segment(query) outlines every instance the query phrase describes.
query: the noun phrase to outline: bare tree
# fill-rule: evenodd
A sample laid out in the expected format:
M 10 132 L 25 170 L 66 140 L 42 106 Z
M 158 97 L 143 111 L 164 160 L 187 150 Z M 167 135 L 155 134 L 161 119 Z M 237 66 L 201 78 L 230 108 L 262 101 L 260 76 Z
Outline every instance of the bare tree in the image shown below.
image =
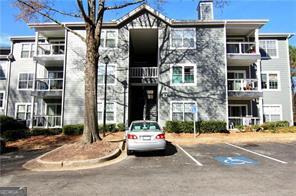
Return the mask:
M 133 5 L 142 3 L 148 0 L 138 0 L 122 1 L 111 6 L 106 5 L 106 0 L 76 0 L 77 7 L 80 13 L 63 11 L 56 8 L 52 0 L 15 0 L 15 6 L 21 11 L 17 17 L 17 18 L 22 19 L 28 22 L 39 19 L 40 17 L 46 20 L 51 21 L 73 33 L 81 39 L 86 45 L 86 62 L 84 70 L 85 88 L 84 128 L 82 140 L 83 143 L 92 143 L 101 139 L 97 133 L 98 128 L 97 113 L 97 81 L 98 61 L 100 56 L 99 51 L 101 31 L 105 11 L 120 9 Z M 80 18 L 85 22 L 86 37 L 84 37 L 55 18 L 55 14 Z M 219 7 L 224 6 L 226 0 L 215 0 L 216 5 Z M 159 8 L 161 4 L 166 3 L 166 0 L 155 0 L 154 3 Z

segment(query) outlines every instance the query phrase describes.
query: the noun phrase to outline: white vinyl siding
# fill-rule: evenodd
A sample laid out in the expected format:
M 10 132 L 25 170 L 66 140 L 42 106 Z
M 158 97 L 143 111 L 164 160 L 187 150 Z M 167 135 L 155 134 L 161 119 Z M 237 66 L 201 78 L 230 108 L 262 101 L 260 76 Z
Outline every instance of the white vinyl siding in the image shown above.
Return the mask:
M 115 48 L 117 47 L 118 37 L 118 31 L 116 30 L 102 30 L 101 33 L 100 47 L 105 48 Z
M 171 120 L 176 121 L 193 121 L 194 118 L 194 114 L 192 112 L 192 107 L 195 106 L 196 108 L 196 102 L 192 101 L 173 101 L 172 100 L 170 109 L 171 113 Z
M 107 100 L 106 105 L 106 122 L 111 123 L 117 122 L 116 121 L 116 114 L 115 110 L 116 106 L 115 102 L 108 102 Z M 104 108 L 103 103 L 105 102 L 101 101 L 98 101 L 98 106 L 97 104 L 98 112 L 98 120 L 101 124 L 103 121 L 103 116 Z
M 195 49 L 196 47 L 196 43 L 195 45 L 196 39 L 196 32 L 194 28 L 190 28 L 182 29 L 173 28 L 172 30 L 171 28 L 170 44 L 170 48 L 173 49 Z
M 260 40 L 259 43 L 260 43 L 261 55 L 264 58 L 269 58 L 269 57 L 273 58 L 277 58 L 278 56 L 278 45 L 277 40 Z
M 282 120 L 282 109 L 281 105 L 263 105 L 263 109 L 264 121 L 267 122 L 278 121 Z
M 18 89 L 21 90 L 29 90 L 33 89 L 33 79 L 34 81 L 33 76 L 35 74 L 31 73 L 19 73 L 18 80 Z

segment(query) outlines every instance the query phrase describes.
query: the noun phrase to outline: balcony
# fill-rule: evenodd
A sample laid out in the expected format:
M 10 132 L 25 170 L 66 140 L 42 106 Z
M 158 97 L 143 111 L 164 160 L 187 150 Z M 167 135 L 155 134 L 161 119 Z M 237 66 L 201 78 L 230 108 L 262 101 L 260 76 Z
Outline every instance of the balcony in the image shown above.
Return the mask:
M 41 97 L 48 97 L 46 98 L 55 97 L 60 97 L 62 96 L 63 84 L 63 79 L 47 78 L 37 78 L 36 81 L 36 86 L 35 91 L 32 92 L 33 97 L 34 96 Z
M 129 77 L 130 77 L 132 83 L 145 83 L 143 84 L 148 83 L 146 84 L 157 83 L 158 81 L 158 67 L 130 67 L 129 73 Z
M 253 63 L 255 63 L 261 57 L 259 51 L 256 51 L 256 43 L 254 42 L 227 42 L 227 51 L 228 65 L 231 66 L 248 66 Z
M 246 99 L 247 100 L 257 98 L 263 96 L 263 95 L 262 91 L 258 88 L 258 80 L 256 79 L 228 79 L 228 95 L 229 99 L 234 100 Z
M 260 118 L 258 117 L 246 116 L 244 117 L 230 117 L 228 118 L 229 122 L 229 127 L 232 129 L 236 127 L 237 126 L 241 125 L 245 126 L 254 125 L 259 125 L 260 123 Z
M 65 44 L 61 43 L 49 44 L 43 43 L 39 43 L 38 46 L 38 54 L 33 58 L 36 60 L 40 63 L 46 65 L 51 65 L 52 67 L 53 63 L 55 65 L 62 66 L 63 64 L 64 57 L 65 51 Z
M 61 127 L 61 116 L 59 115 L 46 115 L 44 116 L 34 116 L 33 119 L 33 126 L 35 127 L 48 128 Z

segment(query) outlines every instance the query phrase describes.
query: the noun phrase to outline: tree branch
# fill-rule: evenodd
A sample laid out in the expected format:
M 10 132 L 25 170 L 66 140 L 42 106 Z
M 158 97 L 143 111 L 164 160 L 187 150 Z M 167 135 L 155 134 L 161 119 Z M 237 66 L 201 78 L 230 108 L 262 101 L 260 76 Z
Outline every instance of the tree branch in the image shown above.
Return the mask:
M 45 17 L 62 27 L 71 32 L 77 36 L 84 42 L 85 42 L 85 38 L 81 35 L 69 28 L 64 24 L 53 18 L 54 17 L 49 16 L 49 14 L 44 13 L 36 9 L 35 8 L 35 7 L 22 0 L 16 0 L 20 3 L 28 7 L 44 17 Z
M 83 17 L 79 14 L 71 13 L 64 12 L 50 7 L 45 5 L 42 5 L 44 8 L 50 11 L 51 11 L 55 12 L 59 14 L 73 17 L 79 18 Z
M 106 10 L 111 10 L 120 9 L 133 5 L 138 4 L 146 1 L 144 0 L 135 0 L 137 1 L 122 4 L 120 5 L 110 6 L 103 8 Z

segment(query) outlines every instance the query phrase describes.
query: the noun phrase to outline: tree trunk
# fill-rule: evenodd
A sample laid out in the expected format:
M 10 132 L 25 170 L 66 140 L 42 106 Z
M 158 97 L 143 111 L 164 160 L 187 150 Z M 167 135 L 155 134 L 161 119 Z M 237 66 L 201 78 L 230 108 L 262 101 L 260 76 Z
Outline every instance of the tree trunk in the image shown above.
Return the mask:
M 84 121 L 84 128 L 82 140 L 83 143 L 92 143 L 102 139 L 98 136 L 98 129 L 97 106 L 97 79 L 98 57 L 99 59 L 98 50 L 98 43 L 95 39 L 95 30 L 91 25 L 86 25 L 86 48 L 87 46 L 86 55 L 86 63 L 84 71 L 85 77 L 84 76 L 85 82 L 85 98 Z

